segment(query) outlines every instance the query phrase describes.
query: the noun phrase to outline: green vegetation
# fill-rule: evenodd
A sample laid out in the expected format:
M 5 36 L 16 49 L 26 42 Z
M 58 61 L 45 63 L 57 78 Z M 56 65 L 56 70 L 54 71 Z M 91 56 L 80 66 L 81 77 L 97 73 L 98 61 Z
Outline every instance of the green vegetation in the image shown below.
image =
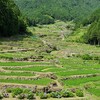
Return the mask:
M 53 80 L 46 78 L 42 78 L 44 79 L 32 80 L 27 80 L 13 79 L 0 79 L 0 82 L 8 83 L 12 83 L 23 84 L 27 84 L 40 85 L 47 85 L 52 82 L 53 82 Z
M 65 20 L 63 21 L 70 20 L 75 20 L 80 21 L 78 20 L 84 19 L 84 16 L 86 19 L 86 16 L 90 15 L 96 8 L 100 7 L 100 1 L 98 0 L 85 0 L 85 1 L 83 0 L 79 1 L 81 0 L 75 1 L 77 0 L 60 0 L 62 1 L 56 0 L 49 0 L 51 1 L 43 0 L 23 0 L 25 1 L 21 0 L 22 1 L 18 0 L 14 0 L 16 4 L 17 4 L 24 16 L 28 17 L 29 23 L 32 25 L 34 25 L 38 23 L 39 24 L 46 24 L 55 22 L 52 20 Z
M 23 93 L 23 89 L 19 88 L 14 88 L 16 89 L 12 89 L 11 92 L 13 92 L 14 95 L 18 95 L 22 93 Z
M 4 98 L 3 97 L 0 93 L 0 99 Z
M 0 75 L 3 76 L 34 76 L 34 73 L 22 72 L 8 72 L 10 73 L 4 72 L 0 72 Z
M 82 75 L 91 74 L 92 73 L 93 74 L 100 73 L 100 71 L 98 70 L 87 69 L 85 70 L 81 70 L 69 71 L 62 71 L 62 73 L 60 72 L 55 73 L 56 75 L 66 77 L 66 76 L 75 75 Z
M 76 96 L 72 93 L 74 92 L 69 91 L 62 91 L 62 97 L 66 98 L 67 97 L 73 97 Z
M 21 100 L 22 99 L 27 98 L 28 100 L 33 99 L 35 99 L 34 95 L 29 88 L 29 91 L 28 89 L 18 88 L 8 88 L 6 89 L 7 93 L 11 93 L 13 98 L 15 98 L 15 97 Z M 29 92 L 24 92 L 27 91 Z
M 72 69 L 76 69 L 80 70 L 81 73 L 81 70 L 85 69 L 89 69 L 89 70 L 93 68 L 94 69 L 98 69 L 99 67 L 100 66 L 98 61 L 92 60 L 83 60 L 82 58 L 78 57 L 69 57 L 68 59 L 64 58 L 60 59 L 60 61 L 61 65 L 67 69 L 68 70 L 69 69 L 70 71 L 72 67 Z
M 90 93 L 99 97 L 100 97 L 100 89 L 98 88 L 91 88 L 87 90 L 89 91 L 87 92 L 91 92 Z
M 26 25 L 21 16 L 20 12 L 18 8 L 15 4 L 13 0 L 0 0 L 0 36 L 9 36 L 19 34 L 19 33 L 22 34 L 26 32 Z
M 44 99 L 55 98 L 53 99 L 62 98 L 60 99 L 69 98 L 77 98 L 85 100 L 89 100 L 89 97 L 94 99 L 95 97 L 99 98 L 100 92 L 99 94 L 100 84 L 100 47 L 95 45 L 99 45 L 100 41 L 99 36 L 100 17 L 99 10 L 96 11 L 90 16 L 91 13 L 100 6 L 100 0 L 61 0 L 49 0 L 51 1 L 43 0 L 14 0 L 19 7 L 25 19 L 25 21 L 22 17 L 19 10 L 12 0 L 0 0 L 0 4 L 2 8 L 0 8 L 0 23 L 0 34 L 3 34 L 3 36 L 12 36 L 10 38 L 4 37 L 0 38 L 0 99 L 5 98 L 26 99 Z M 27 30 L 33 34 L 31 35 L 19 35 L 13 36 L 12 35 L 25 33 L 26 27 L 25 23 L 27 23 L 30 25 L 37 25 L 35 26 L 27 26 Z M 77 29 L 76 22 L 78 26 L 81 23 L 81 25 Z M 96 44 L 94 45 L 88 45 L 90 44 Z M 80 21 L 83 20 L 82 24 Z M 89 94 L 87 98 L 87 93 Z M 2 28 L 4 31 L 1 30 Z
M 84 38 L 86 43 L 88 43 L 94 45 L 100 45 L 100 27 L 99 29 L 100 25 L 100 9 L 97 10 L 91 15 L 89 19 L 87 19 L 86 24 L 84 22 L 82 23 L 86 25 L 91 24 L 87 32 L 86 34 L 85 32 Z
M 55 99 L 60 98 L 58 99 L 63 98 L 69 98 L 72 97 L 70 98 L 79 97 L 83 97 L 83 95 L 76 95 L 79 94 L 83 94 L 83 91 L 78 89 L 74 92 L 73 92 L 70 90 L 63 90 L 55 92 L 51 92 L 47 93 L 41 92 L 43 91 L 39 92 L 37 91 L 36 93 L 32 93 L 31 89 L 28 89 L 30 90 L 27 89 L 21 88 L 17 88 L 13 87 L 15 88 L 7 88 L 6 90 L 9 95 L 9 93 L 13 95 L 12 96 L 14 99 L 15 97 L 19 99 L 22 99 L 27 98 L 28 100 L 32 100 L 30 99 L 34 100 L 37 96 L 41 99 L 42 99 L 57 98 Z M 28 92 L 25 93 L 24 91 L 27 91 L 25 90 L 29 90 L 28 91 Z M 76 92 L 79 91 L 78 93 Z
M 83 35 L 84 37 L 84 35 L 87 31 L 88 27 L 81 27 L 83 28 L 78 28 L 72 33 L 74 34 L 70 34 L 70 35 L 67 39 L 66 41 L 75 42 L 80 43 L 84 43 Z
M 15 62 L 11 61 L 13 62 L 0 62 L 0 66 L 21 66 L 34 65 L 32 66 L 38 65 L 42 66 L 43 65 L 53 65 L 48 62 Z
M 34 66 L 32 67 L 22 67 L 24 68 L 18 67 L 19 68 L 15 67 L 17 68 L 13 67 L 13 68 L 8 67 L 4 67 L 4 69 L 9 70 L 13 70 L 26 71 L 32 71 L 36 72 L 34 71 L 39 72 L 43 72 L 41 71 L 47 68 L 48 69 L 49 68 L 53 68 L 55 66 Z
M 86 54 L 82 56 L 82 59 L 85 60 L 92 60 L 93 59 L 92 56 L 91 56 L 87 54 Z
M 81 90 L 77 90 L 76 93 L 77 96 L 80 97 L 84 97 L 84 95 L 82 91 Z
M 35 99 L 34 95 L 35 94 L 31 93 L 29 95 L 28 93 L 27 99 L 31 100 L 29 99 Z
M 47 99 L 48 97 L 48 95 L 44 93 L 41 93 L 40 95 L 40 99 Z
M 95 82 L 100 80 L 100 77 L 98 76 L 94 77 L 91 77 L 78 79 L 74 79 L 74 82 L 73 79 L 67 80 L 65 80 L 63 81 L 65 85 L 71 86 L 69 85 L 76 86 L 86 83 L 91 82 Z

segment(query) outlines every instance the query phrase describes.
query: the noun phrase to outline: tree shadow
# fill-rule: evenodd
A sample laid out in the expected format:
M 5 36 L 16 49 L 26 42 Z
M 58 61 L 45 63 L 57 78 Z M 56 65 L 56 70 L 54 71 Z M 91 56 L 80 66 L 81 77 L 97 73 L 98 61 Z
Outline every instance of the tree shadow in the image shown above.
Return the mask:
M 18 34 L 13 36 L 7 37 L 0 37 L 0 42 L 10 42 L 13 41 L 11 42 L 15 41 L 13 42 L 22 41 L 24 40 L 22 39 L 32 36 L 32 34 L 33 33 L 29 32 L 26 34 L 20 35 Z

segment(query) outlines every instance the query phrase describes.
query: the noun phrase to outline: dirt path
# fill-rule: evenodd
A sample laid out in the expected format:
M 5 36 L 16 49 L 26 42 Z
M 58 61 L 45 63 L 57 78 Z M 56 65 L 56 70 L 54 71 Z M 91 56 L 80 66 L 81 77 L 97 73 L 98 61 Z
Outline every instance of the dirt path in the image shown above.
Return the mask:
M 75 98 L 64 98 L 56 99 L 56 98 L 44 99 L 43 100 L 87 100 L 87 98 L 85 97 L 77 97 Z M 1 99 L 4 100 L 19 100 L 15 98 L 4 98 L 6 99 Z M 36 97 L 36 100 L 41 100 L 43 99 L 41 99 L 38 97 Z M 24 99 L 22 100 L 26 100 L 28 99 Z
M 43 88 L 45 86 L 39 85 L 28 84 L 24 84 L 12 83 L 2 83 L 4 82 L 0 83 L 0 87 L 7 86 L 11 86 L 11 87 L 15 86 L 22 87 L 27 87 L 25 88 L 29 87 L 34 88 L 36 86 L 38 86 L 38 88 Z
M 57 82 L 58 87 L 62 89 L 64 87 L 60 84 L 61 83 L 57 81 L 59 80 L 55 80 L 56 84 Z
M 31 76 L 2 76 L 4 75 L 0 76 L 0 79 L 23 79 L 27 80 L 31 79 L 32 80 L 40 78 L 39 77 L 39 75 L 33 76 L 35 75 Z
M 47 68 L 40 71 L 48 71 L 50 69 L 54 69 L 52 68 Z
M 84 78 L 93 77 L 100 76 L 100 74 L 98 73 L 94 74 L 89 74 L 77 75 L 72 75 L 67 77 L 61 78 L 61 80 L 65 80 L 76 79 Z

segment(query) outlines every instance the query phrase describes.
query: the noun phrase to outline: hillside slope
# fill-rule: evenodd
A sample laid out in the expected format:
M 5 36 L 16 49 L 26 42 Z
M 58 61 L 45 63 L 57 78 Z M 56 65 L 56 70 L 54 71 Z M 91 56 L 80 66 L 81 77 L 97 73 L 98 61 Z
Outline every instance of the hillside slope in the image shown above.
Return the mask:
M 100 0 L 48 0 L 50 1 L 46 0 L 14 0 L 15 2 L 19 7 L 22 12 L 26 17 L 27 15 L 29 19 L 33 20 L 34 23 L 40 23 L 40 25 L 43 21 L 45 15 L 49 15 L 48 16 L 58 20 L 72 20 L 72 19 L 76 20 L 80 21 L 79 20 L 84 18 L 85 17 L 89 15 L 96 9 L 99 7 L 100 7 Z

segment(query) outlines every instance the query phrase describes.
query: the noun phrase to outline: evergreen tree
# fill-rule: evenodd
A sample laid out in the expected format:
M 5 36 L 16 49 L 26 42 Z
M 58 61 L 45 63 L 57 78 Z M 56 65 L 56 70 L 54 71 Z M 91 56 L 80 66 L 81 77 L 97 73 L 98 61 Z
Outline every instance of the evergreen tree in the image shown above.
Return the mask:
M 13 1 L 14 0 L 0 0 L 0 36 L 9 36 L 21 33 L 26 31 L 26 27 L 24 22 L 22 18 L 21 20 L 21 17 L 20 12 L 18 8 Z
M 85 38 L 86 43 L 88 43 L 96 45 L 100 45 L 100 9 L 98 10 L 96 10 L 90 17 L 87 22 L 87 23 L 91 24 L 88 30 L 88 31 L 84 36 L 84 40 Z

